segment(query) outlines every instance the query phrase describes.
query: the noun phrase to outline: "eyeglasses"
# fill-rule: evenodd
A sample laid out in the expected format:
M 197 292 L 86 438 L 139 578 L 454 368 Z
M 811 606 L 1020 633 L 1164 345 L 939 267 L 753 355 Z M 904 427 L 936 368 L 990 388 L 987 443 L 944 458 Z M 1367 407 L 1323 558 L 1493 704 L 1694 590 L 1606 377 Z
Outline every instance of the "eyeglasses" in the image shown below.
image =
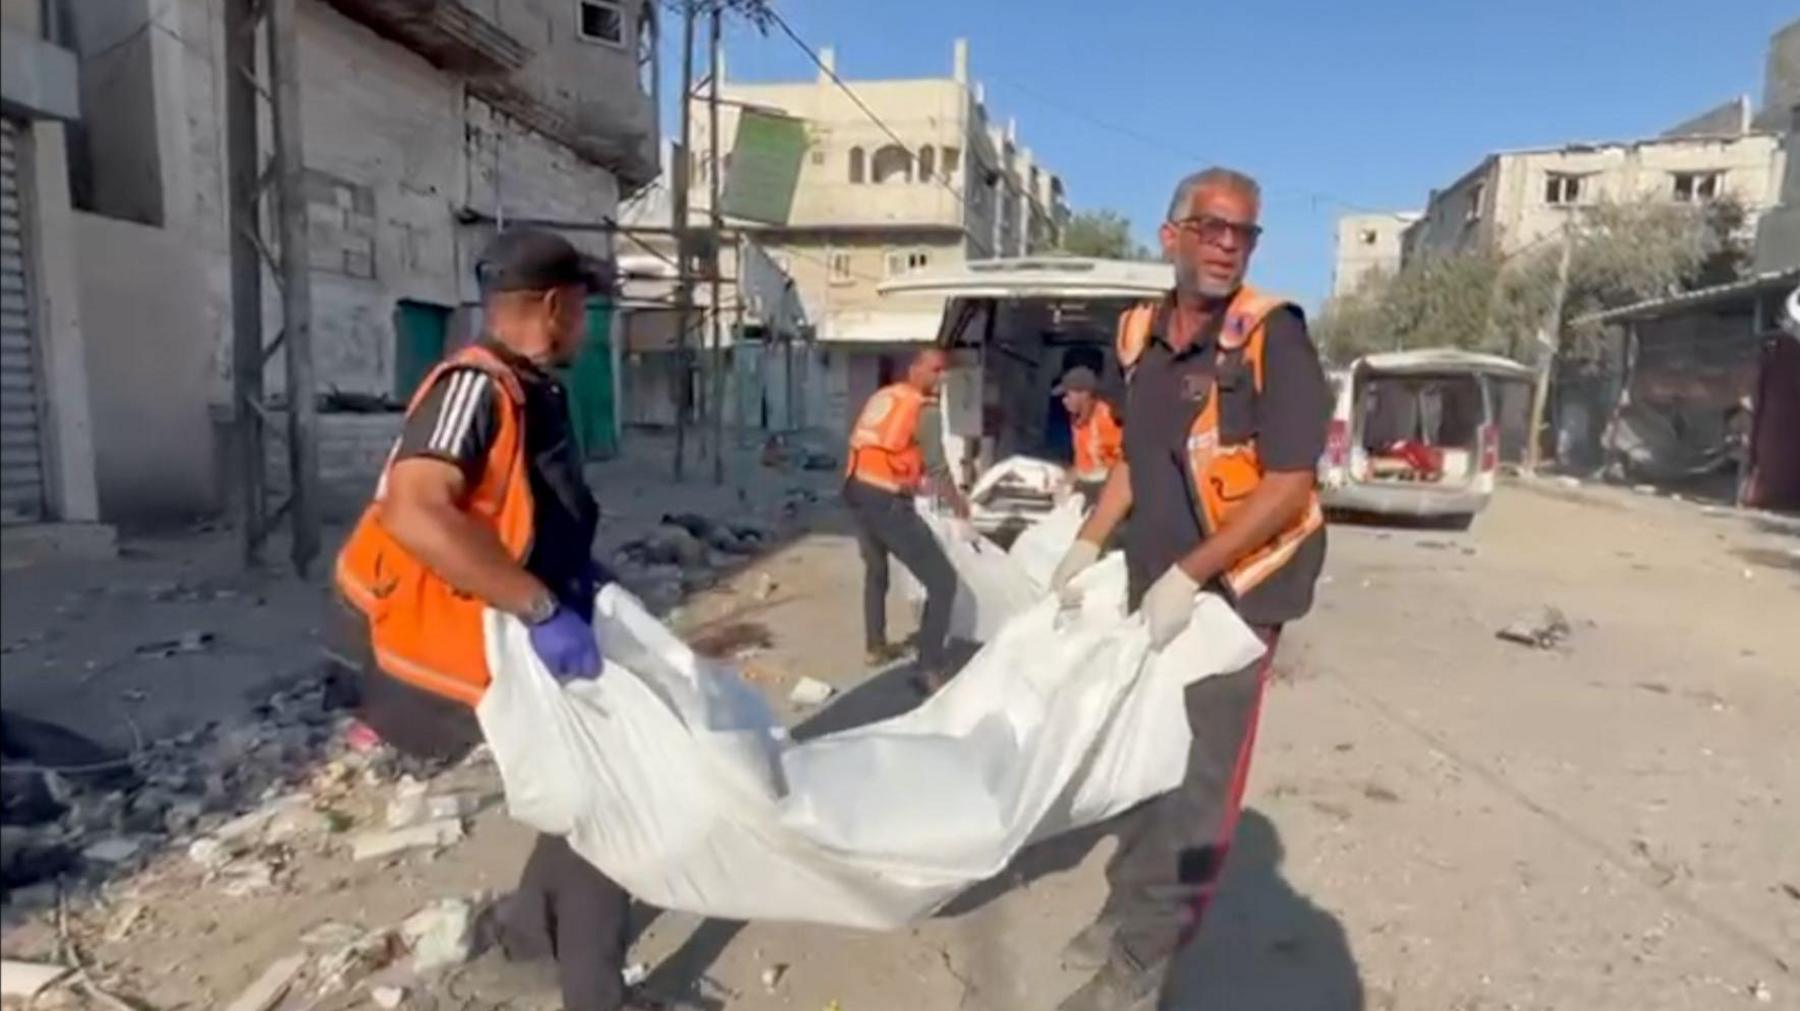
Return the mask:
M 1179 230 L 1195 236 L 1205 242 L 1217 244 L 1228 234 L 1233 235 L 1241 244 L 1252 245 L 1258 241 L 1263 230 L 1258 224 L 1232 221 L 1212 215 L 1198 215 L 1174 220 L 1169 223 Z

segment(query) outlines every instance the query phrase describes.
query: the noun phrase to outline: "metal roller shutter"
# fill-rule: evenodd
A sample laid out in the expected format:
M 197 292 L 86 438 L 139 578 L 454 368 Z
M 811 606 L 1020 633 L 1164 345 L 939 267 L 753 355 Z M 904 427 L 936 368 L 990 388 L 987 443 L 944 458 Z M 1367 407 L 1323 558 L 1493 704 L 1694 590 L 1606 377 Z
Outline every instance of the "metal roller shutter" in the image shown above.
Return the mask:
M 0 524 L 32 522 L 44 518 L 45 481 L 38 351 L 33 318 L 26 230 L 22 205 L 28 187 L 21 185 L 19 156 L 21 125 L 13 119 L 0 117 Z

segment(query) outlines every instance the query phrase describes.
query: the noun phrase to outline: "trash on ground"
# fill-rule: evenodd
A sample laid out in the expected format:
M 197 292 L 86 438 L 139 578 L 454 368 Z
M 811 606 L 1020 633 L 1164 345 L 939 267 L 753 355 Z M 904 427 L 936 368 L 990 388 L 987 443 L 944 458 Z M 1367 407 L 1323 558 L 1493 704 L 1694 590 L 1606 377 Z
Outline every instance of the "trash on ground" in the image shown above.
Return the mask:
M 790 701 L 798 705 L 807 706 L 820 706 L 835 693 L 835 689 L 829 684 L 807 676 L 802 676 L 795 684 L 789 695 Z
M 1556 607 L 1546 607 L 1537 612 L 1522 616 L 1505 626 L 1496 634 L 1502 640 L 1540 649 L 1553 649 L 1567 640 L 1572 632 L 1572 627 L 1564 614 Z

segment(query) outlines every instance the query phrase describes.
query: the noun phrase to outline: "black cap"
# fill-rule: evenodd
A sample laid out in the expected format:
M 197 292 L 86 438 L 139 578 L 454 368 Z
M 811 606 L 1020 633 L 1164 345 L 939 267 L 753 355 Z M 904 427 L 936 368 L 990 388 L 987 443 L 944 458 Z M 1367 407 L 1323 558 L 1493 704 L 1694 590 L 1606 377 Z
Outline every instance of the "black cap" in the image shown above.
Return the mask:
M 1093 370 L 1084 366 L 1077 366 L 1068 371 L 1053 390 L 1053 395 L 1060 396 L 1072 391 L 1094 392 L 1098 389 L 1099 381 Z
M 527 227 L 506 229 L 496 236 L 482 252 L 476 266 L 477 281 L 484 294 L 514 291 L 545 291 L 571 285 L 584 287 L 592 294 L 612 293 L 614 272 L 610 262 L 583 253 L 565 238 L 547 230 Z

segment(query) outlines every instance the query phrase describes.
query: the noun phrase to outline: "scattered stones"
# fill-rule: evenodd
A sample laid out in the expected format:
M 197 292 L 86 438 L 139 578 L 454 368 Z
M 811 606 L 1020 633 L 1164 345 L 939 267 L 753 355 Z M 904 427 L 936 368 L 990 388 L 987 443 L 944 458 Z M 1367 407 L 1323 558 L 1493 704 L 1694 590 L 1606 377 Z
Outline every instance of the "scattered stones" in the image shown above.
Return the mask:
M 772 598 L 779 588 L 780 584 L 770 573 L 764 572 L 759 575 L 753 593 L 753 598 L 759 602 L 763 602 Z
M 386 825 L 391 829 L 399 829 L 419 824 L 427 819 L 427 786 L 410 776 L 403 776 L 397 784 L 386 808 Z
M 647 980 L 650 974 L 649 966 L 642 962 L 637 962 L 626 965 L 621 972 L 622 981 L 626 987 L 632 987 L 639 986 Z
M 411 953 L 413 970 L 422 974 L 460 964 L 471 958 L 474 938 L 474 911 L 470 902 L 459 899 L 445 899 L 428 905 L 407 919 L 400 927 L 400 935 Z
M 1536 613 L 1521 616 L 1500 630 L 1496 636 L 1503 640 L 1539 649 L 1553 649 L 1565 642 L 1572 632 L 1572 627 L 1564 614 L 1558 608 L 1546 606 Z
M 831 685 L 807 676 L 802 676 L 795 684 L 789 695 L 790 701 L 797 705 L 806 706 L 819 706 L 832 697 L 835 691 Z
M 772 994 L 777 991 L 789 967 L 784 963 L 776 963 L 765 968 L 761 975 L 761 980 L 765 990 Z
M 403 943 L 392 929 L 382 929 L 373 931 L 361 932 L 320 960 L 316 974 L 319 981 L 317 991 L 321 996 L 344 990 L 356 985 L 369 976 L 391 965 L 403 950 Z
M 301 945 L 314 950 L 332 949 L 336 950 L 348 947 L 363 939 L 369 933 L 360 927 L 335 921 L 325 921 L 307 930 L 300 938 Z
M 82 852 L 83 858 L 90 862 L 114 866 L 126 863 L 135 858 L 142 850 L 142 842 L 138 839 L 120 836 L 102 840 L 86 847 Z
M 372 988 L 370 992 L 371 1000 L 379 1007 L 387 1011 L 392 1011 L 400 1006 L 405 999 L 407 992 L 403 987 L 391 985 L 383 985 Z
M 213 837 L 203 837 L 192 842 L 188 847 L 187 854 L 190 861 L 206 870 L 215 870 L 221 868 L 230 861 L 233 855 L 231 849 L 225 842 Z
M 197 800 L 183 800 L 172 803 L 164 813 L 163 828 L 170 835 L 181 835 L 194 829 L 205 812 L 204 802 Z
M 232 898 L 241 898 L 273 889 L 277 870 L 273 864 L 262 860 L 247 860 L 230 865 L 222 876 L 218 889 L 225 895 Z
M 359 861 L 375 859 L 418 848 L 439 848 L 456 844 L 462 840 L 465 834 L 461 819 L 450 818 L 437 820 L 399 830 L 365 833 L 355 838 L 352 843 L 353 859 Z

